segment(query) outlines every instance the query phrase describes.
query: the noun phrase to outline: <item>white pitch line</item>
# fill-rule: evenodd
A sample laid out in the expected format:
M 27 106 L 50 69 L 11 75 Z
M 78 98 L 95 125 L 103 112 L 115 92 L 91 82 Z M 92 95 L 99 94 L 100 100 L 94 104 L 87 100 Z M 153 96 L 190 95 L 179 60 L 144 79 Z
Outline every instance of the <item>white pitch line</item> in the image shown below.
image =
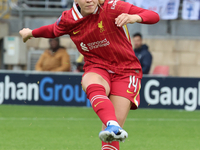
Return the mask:
M 0 117 L 0 121 L 3 120 L 34 120 L 32 121 L 36 120 L 41 121 L 56 120 L 67 121 L 65 120 L 74 121 L 95 121 L 100 119 L 96 118 L 71 118 L 73 117 L 67 118 L 20 118 L 14 117 L 10 118 Z M 200 121 L 200 119 L 190 119 L 178 118 L 180 119 L 172 118 L 127 118 L 126 121 L 171 121 L 182 122 L 186 121 L 184 122 L 191 121 L 196 122 Z
M 192 119 L 178 118 L 180 119 L 172 118 L 129 118 L 125 120 L 130 121 L 178 121 L 176 122 L 183 121 L 200 121 L 200 119 Z

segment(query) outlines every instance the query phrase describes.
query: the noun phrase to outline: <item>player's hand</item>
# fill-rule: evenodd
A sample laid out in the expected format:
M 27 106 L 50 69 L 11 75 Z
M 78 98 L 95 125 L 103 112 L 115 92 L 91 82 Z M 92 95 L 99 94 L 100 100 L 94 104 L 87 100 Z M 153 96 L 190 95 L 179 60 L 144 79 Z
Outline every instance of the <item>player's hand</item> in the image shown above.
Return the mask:
M 99 2 L 99 4 L 102 4 L 106 1 L 104 0 L 98 0 Z
M 142 22 L 142 18 L 138 15 L 132 15 L 124 13 L 122 13 L 122 14 L 118 16 L 115 20 L 115 24 L 119 27 L 121 27 L 129 23 L 132 24 L 136 22 Z
M 19 31 L 19 35 L 20 34 L 22 38 L 24 43 L 29 39 L 31 39 L 33 37 L 32 32 L 32 30 L 28 28 L 23 28 L 23 29 Z

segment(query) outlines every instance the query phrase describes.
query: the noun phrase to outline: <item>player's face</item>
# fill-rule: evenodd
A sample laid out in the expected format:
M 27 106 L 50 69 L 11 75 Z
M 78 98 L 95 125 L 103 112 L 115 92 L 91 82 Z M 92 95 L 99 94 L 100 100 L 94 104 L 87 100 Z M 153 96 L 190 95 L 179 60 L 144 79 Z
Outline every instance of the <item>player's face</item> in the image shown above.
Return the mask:
M 134 48 L 140 48 L 142 45 L 142 40 L 140 36 L 137 36 L 133 38 Z
M 84 17 L 88 15 L 93 13 L 97 7 L 98 4 L 98 0 L 75 0 L 73 1 L 77 2 L 81 9 L 81 13 L 83 17 Z

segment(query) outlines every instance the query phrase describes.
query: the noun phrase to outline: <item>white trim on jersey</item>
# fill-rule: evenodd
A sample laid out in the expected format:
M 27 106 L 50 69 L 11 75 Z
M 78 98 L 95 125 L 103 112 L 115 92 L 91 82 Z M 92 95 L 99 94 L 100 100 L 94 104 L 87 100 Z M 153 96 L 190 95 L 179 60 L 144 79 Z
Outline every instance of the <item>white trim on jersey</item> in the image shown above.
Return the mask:
M 96 14 L 98 10 L 98 6 L 93 13 L 94 14 Z
M 77 5 L 74 1 L 73 5 L 72 14 L 75 20 L 77 20 L 83 18 L 83 17 L 79 11 L 77 7 Z M 93 13 L 94 14 L 96 14 L 99 8 L 98 5 L 97 7 Z M 77 18 L 78 15 L 79 18 Z M 77 16 L 76 17 L 76 15 L 77 15 Z
M 75 14 L 74 10 L 72 8 L 72 14 L 76 22 L 78 19 Z
M 129 38 L 129 34 L 127 30 L 127 27 L 123 26 L 122 26 L 126 36 L 129 41 L 130 39 Z
M 74 7 L 75 12 L 81 20 L 82 17 L 83 19 L 83 17 L 79 11 L 76 4 L 75 3 L 74 1 L 73 5 L 73 9 Z

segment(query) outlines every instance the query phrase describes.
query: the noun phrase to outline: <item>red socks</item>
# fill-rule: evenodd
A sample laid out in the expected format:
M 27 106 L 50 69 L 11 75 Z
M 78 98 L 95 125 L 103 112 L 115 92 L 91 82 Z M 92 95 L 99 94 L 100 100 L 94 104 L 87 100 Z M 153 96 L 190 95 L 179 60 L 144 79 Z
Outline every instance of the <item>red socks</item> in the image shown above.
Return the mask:
M 88 86 L 86 90 L 87 97 L 90 101 L 93 108 L 93 109 L 99 117 L 104 124 L 105 125 L 107 126 L 107 122 L 112 120 L 118 122 L 116 117 L 115 115 L 115 111 L 114 107 L 112 103 L 106 95 L 106 93 L 105 89 L 102 85 L 96 84 L 92 84 Z M 102 150 L 119 150 L 119 142 L 117 141 L 113 141 L 115 142 L 109 143 L 102 142 Z
M 98 84 L 92 84 L 88 86 L 86 90 L 87 97 L 90 101 L 93 108 L 93 109 L 99 117 L 104 124 L 106 125 L 108 121 L 112 120 L 118 122 L 116 117 L 115 115 L 115 111 L 114 107 L 112 103 L 106 95 L 106 93 L 105 89 L 102 85 Z
M 113 141 L 115 142 L 109 143 L 102 142 L 102 146 L 101 150 L 119 150 L 119 142 L 117 141 Z

